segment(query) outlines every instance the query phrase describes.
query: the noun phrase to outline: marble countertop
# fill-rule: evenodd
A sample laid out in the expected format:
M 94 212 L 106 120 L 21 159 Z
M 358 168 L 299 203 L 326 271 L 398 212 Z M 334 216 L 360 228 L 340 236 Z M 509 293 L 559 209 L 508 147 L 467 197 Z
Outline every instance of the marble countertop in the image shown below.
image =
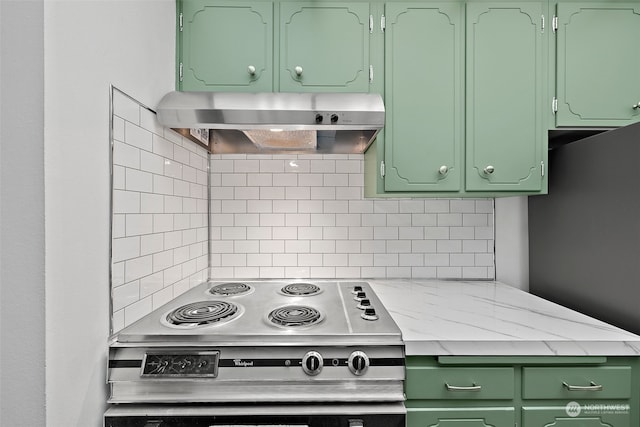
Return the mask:
M 631 333 L 515 288 L 496 282 L 386 279 L 382 280 L 369 280 L 375 291 L 402 331 L 407 355 L 432 355 L 571 356 L 631 356 L 640 355 L 640 336 Z

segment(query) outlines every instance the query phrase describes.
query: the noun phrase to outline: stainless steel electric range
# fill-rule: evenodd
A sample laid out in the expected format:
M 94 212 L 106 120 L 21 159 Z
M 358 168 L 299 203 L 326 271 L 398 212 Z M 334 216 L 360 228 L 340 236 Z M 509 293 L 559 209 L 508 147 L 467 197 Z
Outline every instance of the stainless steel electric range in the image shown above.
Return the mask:
M 110 345 L 108 375 L 110 407 L 105 414 L 105 427 L 230 426 L 234 425 L 273 426 L 277 425 L 355 427 L 403 427 L 405 422 L 403 385 L 404 375 L 404 348 L 401 332 L 368 283 L 359 281 L 265 281 L 219 282 L 209 281 L 192 289 L 119 332 Z

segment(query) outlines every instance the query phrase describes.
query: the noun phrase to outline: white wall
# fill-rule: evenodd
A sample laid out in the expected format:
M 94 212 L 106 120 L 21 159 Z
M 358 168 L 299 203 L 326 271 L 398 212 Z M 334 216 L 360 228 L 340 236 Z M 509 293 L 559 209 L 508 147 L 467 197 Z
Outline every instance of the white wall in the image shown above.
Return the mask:
M 97 427 L 102 425 L 101 419 L 106 397 L 106 364 L 109 323 L 109 193 L 109 89 L 111 83 L 149 106 L 155 106 L 163 94 L 173 89 L 175 52 L 175 0 L 169 0 L 98 0 L 72 1 L 50 0 L 45 2 L 44 19 L 45 97 L 45 139 L 46 291 L 46 420 L 49 427 Z
M 45 416 L 44 295 L 44 228 L 43 115 L 43 1 L 15 1 L 1 0 L 0 5 L 0 405 L 0 425 L 7 427 L 30 425 L 37 426 L 44 425 Z
M 526 291 L 529 289 L 528 233 L 528 197 L 523 197 L 495 198 L 495 207 L 496 235 L 495 239 L 496 279 L 502 282 Z

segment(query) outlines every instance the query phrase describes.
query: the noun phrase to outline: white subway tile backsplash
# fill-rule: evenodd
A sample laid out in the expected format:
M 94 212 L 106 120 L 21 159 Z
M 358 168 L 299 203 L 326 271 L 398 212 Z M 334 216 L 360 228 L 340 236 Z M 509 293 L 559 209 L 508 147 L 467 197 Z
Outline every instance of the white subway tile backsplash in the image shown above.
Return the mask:
M 271 202 L 272 206 L 272 211 L 275 213 L 295 213 L 299 212 L 298 207 L 298 202 L 294 200 L 275 200 L 271 201 L 263 201 L 268 203 Z
M 261 199 L 285 199 L 285 187 L 260 187 L 259 194 Z
M 160 194 L 146 193 L 140 193 L 140 213 L 164 213 L 164 196 Z
M 186 197 L 191 197 L 191 193 L 190 191 L 191 189 L 189 183 L 180 179 L 173 179 L 173 194 L 177 196 Z
M 113 146 L 113 164 L 126 167 L 131 168 L 139 169 L 141 164 L 141 152 L 144 153 L 145 151 L 131 145 L 115 140 Z
M 140 169 L 144 171 L 153 173 L 158 174 L 162 174 L 165 166 L 164 162 L 165 162 L 164 158 L 156 154 L 144 150 L 140 150 Z
M 134 237 L 116 238 L 112 240 L 113 253 L 112 257 L 112 261 L 116 263 L 140 256 L 141 248 L 140 237 Z
M 126 170 L 123 166 L 113 165 L 113 189 L 123 190 L 125 189 L 126 181 L 125 174 L 126 176 Z
M 122 214 L 129 213 L 140 213 L 140 193 L 131 191 L 121 190 L 113 190 L 113 212 Z
M 264 240 L 268 240 L 272 238 L 272 227 L 247 227 L 247 238 L 250 239 Z
M 130 236 L 148 234 L 152 232 L 153 228 L 153 216 L 150 214 L 127 214 L 125 221 L 126 236 Z
M 160 233 L 151 234 L 140 236 L 140 255 L 144 256 L 145 255 L 153 254 L 164 250 L 164 235 Z
M 139 281 L 133 281 L 118 287 L 114 288 L 112 293 L 113 303 L 113 310 L 119 310 L 135 302 L 140 298 L 140 294 Z
M 139 284 L 140 297 L 143 298 L 149 295 L 151 295 L 163 289 L 164 281 L 164 276 L 162 272 L 159 272 L 140 279 Z
M 272 185 L 280 187 L 291 187 L 299 185 L 298 182 L 298 176 L 295 174 L 282 174 L 272 174 Z
M 122 118 L 114 115 L 112 118 L 112 135 L 114 141 L 124 141 L 125 137 L 124 129 L 125 127 L 125 120 Z
M 125 126 L 125 142 L 130 145 L 137 147 L 143 150 L 149 151 L 153 151 L 153 134 L 147 130 L 139 126 L 138 124 L 126 121 Z
M 138 113 L 142 127 L 125 118 L 114 118 L 114 135 L 124 144 L 114 150 L 114 214 L 114 254 L 113 277 L 119 288 L 132 282 L 129 292 L 120 291 L 118 315 L 114 315 L 114 327 L 125 326 L 144 313 L 176 296 L 208 277 L 206 271 L 214 278 L 332 278 L 418 277 L 423 278 L 494 278 L 493 238 L 493 200 L 485 199 L 363 199 L 363 155 L 207 155 L 206 151 L 169 130 L 161 132 L 148 113 Z M 136 241 L 124 241 L 123 233 L 135 234 Z M 138 297 L 131 297 L 137 286 Z
M 158 175 L 153 175 L 153 193 L 157 195 L 159 194 L 170 195 L 174 195 L 174 180 L 169 177 Z
M 323 209 L 324 213 L 344 214 L 348 213 L 348 202 L 345 200 L 323 200 Z
M 188 150 L 182 146 L 176 145 L 174 145 L 174 151 L 173 160 L 182 164 L 189 164 L 191 156 L 189 150 Z
M 152 256 L 142 256 L 144 257 L 134 258 L 125 261 L 125 282 L 127 283 L 138 279 L 147 275 L 151 274 L 153 271 Z
M 437 216 L 437 225 L 446 227 L 461 226 L 463 225 L 463 214 L 457 213 L 438 213 Z
M 112 327 L 114 332 L 131 323 L 185 290 L 193 283 L 207 279 L 208 253 L 208 154 L 205 149 L 188 141 L 178 134 L 161 126 L 153 113 L 115 90 L 113 125 L 114 166 L 112 257 L 112 290 L 114 309 Z M 230 194 L 233 199 L 233 187 Z

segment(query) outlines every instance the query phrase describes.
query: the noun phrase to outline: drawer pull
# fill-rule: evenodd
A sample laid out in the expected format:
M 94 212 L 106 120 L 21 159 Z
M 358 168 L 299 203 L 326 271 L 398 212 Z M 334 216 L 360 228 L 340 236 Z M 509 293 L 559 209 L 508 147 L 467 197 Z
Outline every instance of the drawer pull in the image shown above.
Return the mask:
M 603 386 L 592 381 L 590 381 L 590 385 L 588 386 L 582 386 L 570 385 L 565 382 L 562 383 L 565 388 L 569 391 L 601 391 L 603 390 Z
M 447 383 L 445 383 L 446 389 L 449 391 L 479 391 L 483 388 L 482 387 L 481 385 L 477 385 L 474 383 L 470 386 L 454 386 Z

